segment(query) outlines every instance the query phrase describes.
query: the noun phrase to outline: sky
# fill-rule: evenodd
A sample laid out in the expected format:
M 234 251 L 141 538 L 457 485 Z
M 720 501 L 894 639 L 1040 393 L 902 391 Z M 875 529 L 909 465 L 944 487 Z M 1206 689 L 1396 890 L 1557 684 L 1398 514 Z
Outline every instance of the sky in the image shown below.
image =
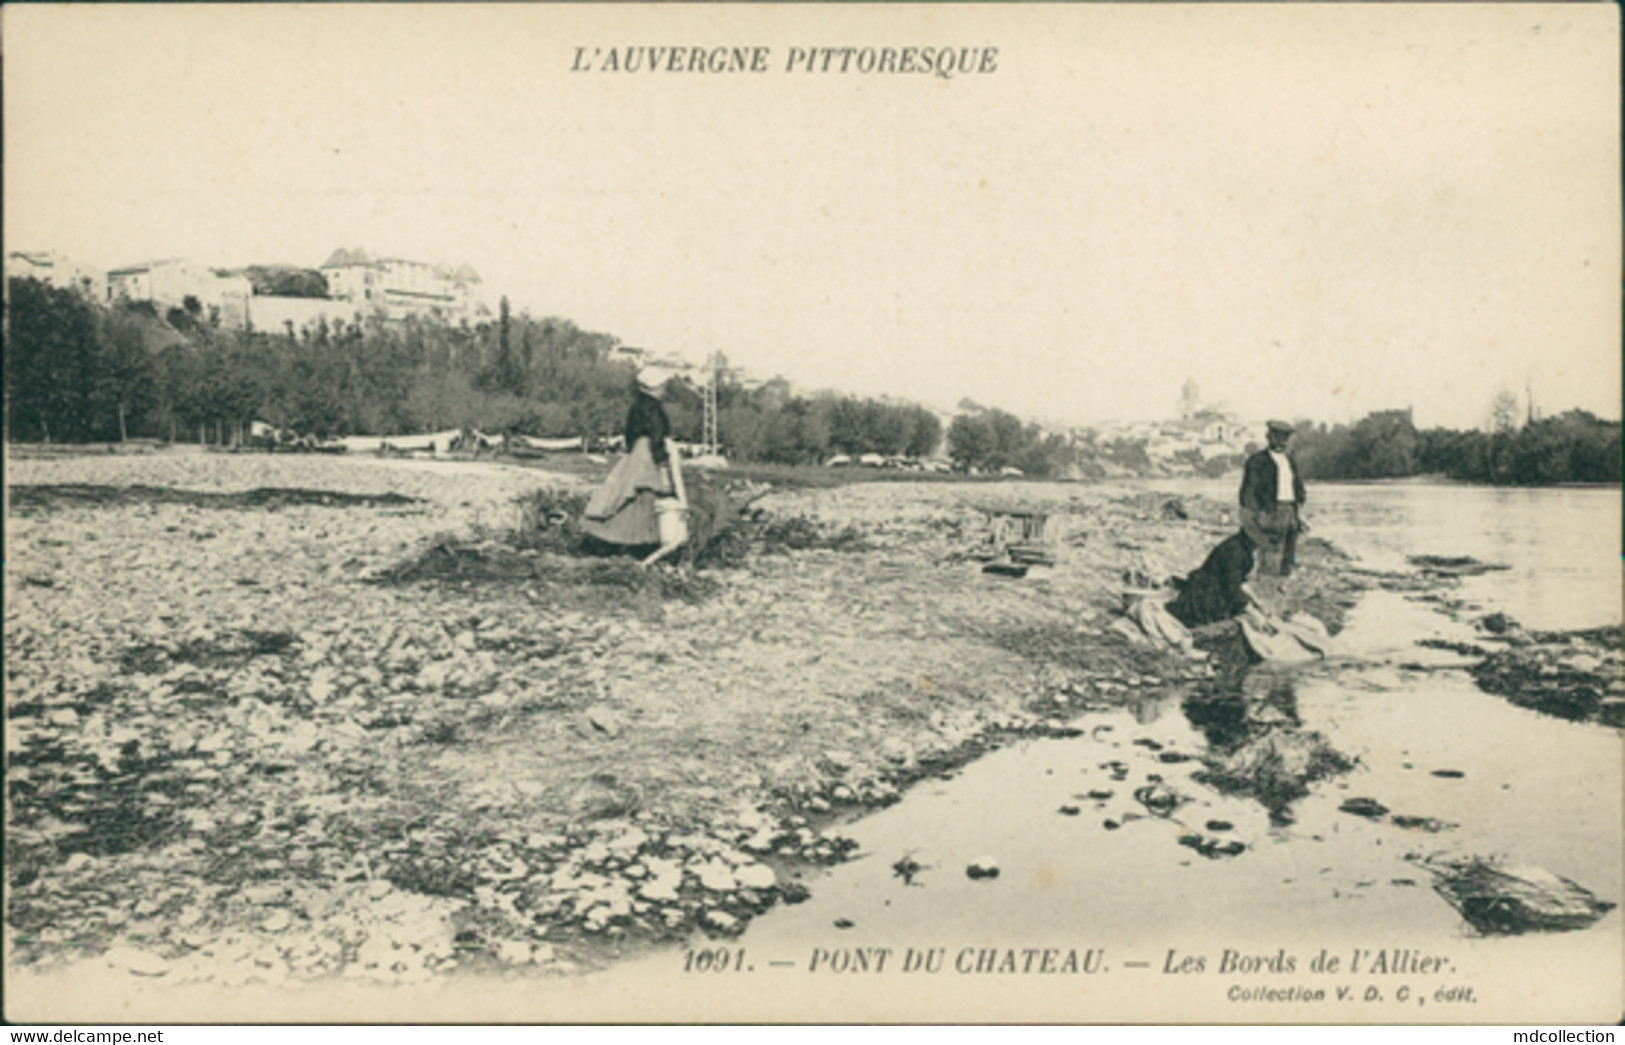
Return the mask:
M 320 264 L 337 246 L 476 267 L 491 298 L 696 361 L 717 350 L 755 376 L 951 407 L 963 398 L 1064 425 L 1172 416 L 1185 380 L 1247 420 L 1279 415 L 1346 423 L 1377 409 L 1412 408 L 1418 425 L 1480 426 L 1497 391 L 1531 391 L 1543 413 L 1576 407 L 1620 417 L 1621 252 L 1618 11 L 1613 5 L 499 6 L 28 5 L 4 5 L 5 249 L 55 250 L 104 268 L 175 255 L 217 265 Z M 997 47 L 992 71 L 950 76 L 786 71 L 791 47 Z M 572 72 L 578 49 L 668 45 L 768 47 L 765 73 Z

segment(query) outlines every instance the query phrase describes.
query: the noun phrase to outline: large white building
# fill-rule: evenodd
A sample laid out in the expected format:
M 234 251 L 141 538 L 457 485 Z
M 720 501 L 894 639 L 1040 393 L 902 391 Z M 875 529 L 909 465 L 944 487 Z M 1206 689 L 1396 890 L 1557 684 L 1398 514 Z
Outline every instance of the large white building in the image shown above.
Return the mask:
M 144 262 L 112 270 L 107 273 L 107 301 L 150 302 L 162 309 L 187 308 L 189 298 L 223 326 L 239 328 L 247 324 L 249 304 L 253 291 L 251 282 L 244 276 L 223 276 L 204 266 L 184 258 L 172 258 Z
M 470 266 L 433 264 L 403 258 L 374 256 L 362 249 L 338 249 L 320 266 L 331 298 L 360 305 L 362 311 L 390 318 L 425 316 L 449 320 L 485 318 L 491 312 L 482 299 L 482 279 Z
M 5 273 L 7 278 L 31 278 L 58 289 L 73 289 L 98 303 L 106 300 L 106 275 L 98 269 L 70 260 L 53 251 L 13 251 L 6 254 Z

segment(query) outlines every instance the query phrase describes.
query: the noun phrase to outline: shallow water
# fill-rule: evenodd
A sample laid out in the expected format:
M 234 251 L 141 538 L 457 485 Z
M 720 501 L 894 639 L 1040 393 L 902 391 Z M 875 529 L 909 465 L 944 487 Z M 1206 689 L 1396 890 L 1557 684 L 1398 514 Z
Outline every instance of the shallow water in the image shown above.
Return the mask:
M 970 765 L 954 779 L 920 786 L 903 803 L 849 825 L 863 858 L 817 882 L 812 902 L 758 919 L 749 932 L 756 939 L 793 938 L 842 918 L 890 940 L 929 924 L 936 933 L 983 935 L 991 929 L 1021 938 L 1107 933 L 1117 939 L 1202 924 L 1207 931 L 1256 934 L 1271 923 L 1286 932 L 1306 918 L 1327 931 L 1387 924 L 1456 937 L 1471 932 L 1430 887 L 1430 876 L 1404 856 L 1437 851 L 1508 855 L 1570 877 L 1618 903 L 1621 892 L 1619 738 L 1615 731 L 1552 719 L 1484 695 L 1461 672 L 1417 672 L 1396 665 L 1418 661 L 1410 644 L 1390 644 L 1395 635 L 1449 634 L 1429 612 L 1382 592 L 1371 597 L 1351 619 L 1344 647 L 1350 659 L 1276 677 L 1274 689 L 1294 692 L 1301 730 L 1318 731 L 1359 764 L 1349 773 L 1320 782 L 1291 809 L 1294 823 L 1275 826 L 1257 800 L 1226 796 L 1190 778 L 1201 762 L 1165 763 L 1135 740 L 1152 740 L 1170 751 L 1198 755 L 1207 745 L 1174 696 L 1145 700 L 1137 709 L 1086 715 L 1084 738 L 1023 742 Z M 1349 797 L 1371 797 L 1400 815 L 1433 818 L 1460 826 L 1436 833 L 1405 829 L 1338 811 Z M 1148 816 L 1123 823 L 1125 814 L 1146 813 L 1132 795 L 1153 773 L 1192 799 L 1167 818 Z M 1176 842 L 1188 830 L 1248 844 L 1238 857 L 1207 859 Z M 964 868 L 983 854 L 996 858 L 1002 872 L 996 881 L 973 881 Z M 891 865 L 906 855 L 928 868 L 910 887 L 894 874 Z M 1127 780 L 1115 781 L 1101 762 L 1127 762 Z M 1113 797 L 1099 802 L 1086 798 L 1091 789 L 1113 790 Z M 1206 831 L 1209 820 L 1229 821 L 1233 831 Z

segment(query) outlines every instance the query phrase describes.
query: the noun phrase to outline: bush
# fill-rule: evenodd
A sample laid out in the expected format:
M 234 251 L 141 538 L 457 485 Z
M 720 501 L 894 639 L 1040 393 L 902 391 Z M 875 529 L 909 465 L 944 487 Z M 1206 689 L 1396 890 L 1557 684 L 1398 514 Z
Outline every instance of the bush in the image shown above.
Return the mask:
M 576 555 L 581 553 L 584 539 L 580 524 L 588 498 L 587 494 L 553 489 L 542 489 L 516 499 L 520 519 L 514 533 L 514 544 L 520 548 L 549 551 L 561 554 Z
M 851 524 L 839 528 L 823 527 L 803 517 L 795 516 L 785 519 L 771 521 L 762 526 L 759 535 L 765 550 L 771 553 L 820 549 L 839 551 L 864 551 L 868 546 L 859 529 Z

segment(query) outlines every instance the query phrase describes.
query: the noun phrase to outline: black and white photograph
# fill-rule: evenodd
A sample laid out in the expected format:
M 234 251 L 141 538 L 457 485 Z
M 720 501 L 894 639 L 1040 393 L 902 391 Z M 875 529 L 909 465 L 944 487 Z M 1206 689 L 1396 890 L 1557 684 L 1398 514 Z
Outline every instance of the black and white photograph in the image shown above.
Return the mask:
M 1625 656 L 1622 652 L 1620 10 L 1613 4 L 27 4 L 0 10 L 4 87 L 5 705 L 4 1018 L 17 1024 L 606 1024 L 1617 1025 L 1625 1003 Z

